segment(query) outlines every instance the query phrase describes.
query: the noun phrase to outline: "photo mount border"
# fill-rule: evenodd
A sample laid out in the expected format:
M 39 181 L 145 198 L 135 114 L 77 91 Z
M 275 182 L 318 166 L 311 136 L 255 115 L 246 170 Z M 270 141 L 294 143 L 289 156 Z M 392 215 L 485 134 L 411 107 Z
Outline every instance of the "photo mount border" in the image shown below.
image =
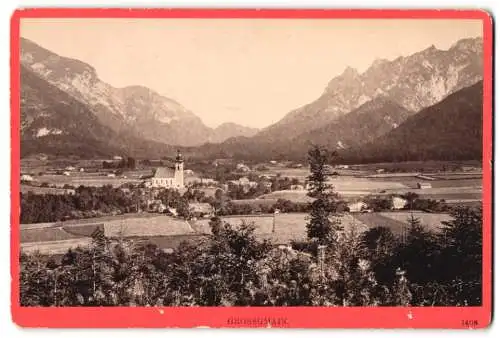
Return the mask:
M 11 17 L 11 188 L 11 311 L 13 322 L 23 327 L 64 328 L 180 328 L 208 327 L 215 328 L 283 327 L 290 328 L 447 328 L 451 329 L 466 328 L 484 328 L 490 325 L 492 316 L 492 253 L 493 235 L 492 218 L 493 119 L 492 115 L 493 105 L 493 38 L 492 17 L 489 12 L 479 9 L 470 10 L 432 9 L 409 10 L 403 9 L 196 9 L 84 8 L 29 8 L 16 10 Z M 483 24 L 484 71 L 483 80 L 483 274 L 483 305 L 478 307 L 58 307 L 20 307 L 19 281 L 20 233 L 20 86 L 20 21 L 25 18 L 102 18 L 227 19 L 458 19 L 481 20 Z

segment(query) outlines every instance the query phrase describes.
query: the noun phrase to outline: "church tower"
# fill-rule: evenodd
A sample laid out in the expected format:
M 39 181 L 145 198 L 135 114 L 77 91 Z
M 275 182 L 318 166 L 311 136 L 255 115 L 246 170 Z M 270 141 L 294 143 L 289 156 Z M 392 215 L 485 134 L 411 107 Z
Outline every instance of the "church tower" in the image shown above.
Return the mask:
M 184 188 L 184 161 L 181 153 L 178 149 L 177 154 L 175 161 L 175 170 L 174 177 L 175 185 L 180 188 Z

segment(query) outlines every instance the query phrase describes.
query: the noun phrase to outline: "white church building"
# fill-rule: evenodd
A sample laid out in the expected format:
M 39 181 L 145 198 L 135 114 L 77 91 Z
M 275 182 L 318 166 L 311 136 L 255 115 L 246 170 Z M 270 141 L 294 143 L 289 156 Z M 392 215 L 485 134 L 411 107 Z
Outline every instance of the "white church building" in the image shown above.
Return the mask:
M 175 167 L 158 167 L 152 179 L 151 184 L 152 188 L 173 188 L 177 189 L 184 188 L 184 161 L 181 153 L 178 150 L 175 162 Z

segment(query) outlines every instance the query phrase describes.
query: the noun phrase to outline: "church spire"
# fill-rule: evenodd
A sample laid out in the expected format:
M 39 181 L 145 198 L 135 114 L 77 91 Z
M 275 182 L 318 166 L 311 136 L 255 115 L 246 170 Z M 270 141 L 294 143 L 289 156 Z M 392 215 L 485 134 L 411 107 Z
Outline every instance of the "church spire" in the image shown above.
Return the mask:
M 177 150 L 176 161 L 177 162 L 183 162 L 183 157 L 180 150 Z

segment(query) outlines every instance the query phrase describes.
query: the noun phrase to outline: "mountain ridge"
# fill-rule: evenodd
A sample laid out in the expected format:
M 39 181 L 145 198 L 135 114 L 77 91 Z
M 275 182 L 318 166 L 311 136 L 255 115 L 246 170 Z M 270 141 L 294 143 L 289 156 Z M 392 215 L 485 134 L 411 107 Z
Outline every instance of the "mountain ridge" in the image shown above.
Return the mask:
M 90 107 L 101 123 L 119 133 L 131 134 L 144 139 L 172 145 L 189 146 L 200 145 L 210 140 L 224 141 L 228 137 L 239 136 L 238 131 L 243 130 L 247 136 L 249 132 L 242 127 L 224 131 L 224 135 L 219 134 L 218 130 L 207 127 L 199 117 L 176 101 L 160 94 L 154 90 L 140 85 L 132 85 L 120 88 L 116 88 L 100 80 L 94 67 L 82 61 L 58 55 L 30 40 L 25 38 L 21 38 L 20 58 L 22 64 L 30 69 L 53 85 L 66 92 Z
M 355 109 L 365 103 L 379 96 L 383 96 L 411 111 L 416 112 L 441 100 L 448 95 L 460 89 L 471 85 L 482 79 L 482 53 L 482 38 L 468 38 L 459 40 L 446 50 L 440 50 L 434 46 L 405 57 L 401 56 L 391 61 L 387 60 L 375 60 L 369 68 L 361 74 L 354 68 L 348 67 L 339 75 L 330 80 L 323 92 L 317 99 L 288 113 L 278 122 L 265 128 L 254 137 L 272 141 L 286 138 L 292 139 L 302 133 L 316 129 Z

